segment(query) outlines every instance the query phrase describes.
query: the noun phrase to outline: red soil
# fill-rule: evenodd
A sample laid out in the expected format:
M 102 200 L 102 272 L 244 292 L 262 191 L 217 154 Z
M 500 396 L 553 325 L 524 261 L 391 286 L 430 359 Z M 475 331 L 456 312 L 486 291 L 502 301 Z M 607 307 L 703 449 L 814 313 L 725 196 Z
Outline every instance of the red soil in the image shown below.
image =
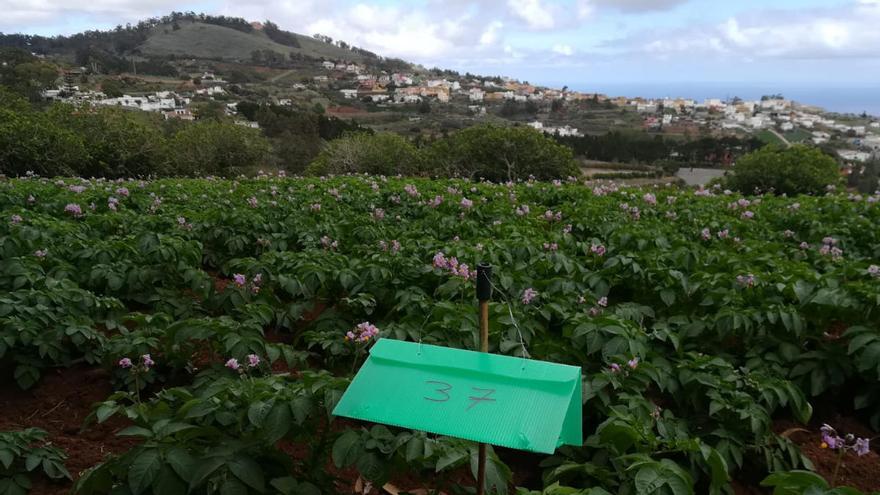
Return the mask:
M 824 419 L 827 423 L 836 429 L 840 435 L 851 433 L 857 436 L 871 439 L 871 451 L 863 456 L 858 456 L 851 452 L 844 455 L 838 474 L 835 486 L 849 486 L 867 492 L 871 492 L 880 490 L 880 440 L 880 436 L 855 419 L 838 416 Z M 774 429 L 779 433 L 787 431 L 787 435 L 813 463 L 816 471 L 831 482 L 838 456 L 837 451 L 821 447 L 820 423 L 804 426 L 788 421 L 778 421 Z
M 0 431 L 20 430 L 29 427 L 41 428 L 49 433 L 48 440 L 54 445 L 63 449 L 68 455 L 66 466 L 74 478 L 78 478 L 82 471 L 99 463 L 109 454 L 125 452 L 137 443 L 136 439 L 115 436 L 117 432 L 127 426 L 123 419 L 114 418 L 102 424 L 91 424 L 85 431 L 81 431 L 84 420 L 91 412 L 93 403 L 105 400 L 112 392 L 108 377 L 102 369 L 77 367 L 64 370 L 49 370 L 35 388 L 29 391 L 22 391 L 11 381 L 0 385 Z M 30 495 L 41 495 L 69 493 L 72 482 L 52 482 L 41 476 L 30 476 L 35 485 Z

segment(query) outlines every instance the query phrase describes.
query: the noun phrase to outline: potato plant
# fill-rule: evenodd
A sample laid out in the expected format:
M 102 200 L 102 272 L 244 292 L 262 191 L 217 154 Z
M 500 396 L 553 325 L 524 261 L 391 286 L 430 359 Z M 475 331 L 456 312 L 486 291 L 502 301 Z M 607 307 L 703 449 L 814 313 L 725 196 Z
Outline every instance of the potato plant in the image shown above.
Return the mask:
M 880 429 L 880 216 L 879 197 L 829 191 L 823 196 L 743 196 L 718 189 L 632 188 L 567 181 L 506 183 L 355 176 L 302 179 L 262 175 L 251 179 L 179 179 L 115 181 L 29 177 L 0 182 L 0 365 L 24 388 L 37 385 L 44 368 L 89 363 L 110 368 L 118 393 L 95 407 L 95 421 L 120 414 L 135 424 L 125 432 L 145 439 L 140 446 L 95 468 L 76 485 L 82 493 L 100 493 L 108 487 L 135 494 L 182 486 L 195 493 L 305 493 L 333 489 L 339 475 L 323 468 L 331 461 L 376 483 L 413 472 L 425 478 L 469 465 L 472 445 L 383 426 L 337 424 L 327 414 L 375 338 L 393 338 L 470 349 L 479 348 L 474 288 L 475 266 L 481 261 L 494 265 L 494 298 L 490 308 L 490 351 L 581 366 L 584 376 L 584 444 L 560 449 L 541 463 L 543 487 L 520 488 L 519 493 L 731 494 L 731 481 L 758 474 L 779 490 L 823 485 L 804 475 L 813 465 L 774 425 L 782 419 L 805 424 L 831 404 Z M 507 493 L 512 478 L 501 453 L 493 459 L 493 491 Z M 308 446 L 308 459 L 292 459 L 276 446 L 280 439 Z M 366 339 L 355 329 L 376 328 Z

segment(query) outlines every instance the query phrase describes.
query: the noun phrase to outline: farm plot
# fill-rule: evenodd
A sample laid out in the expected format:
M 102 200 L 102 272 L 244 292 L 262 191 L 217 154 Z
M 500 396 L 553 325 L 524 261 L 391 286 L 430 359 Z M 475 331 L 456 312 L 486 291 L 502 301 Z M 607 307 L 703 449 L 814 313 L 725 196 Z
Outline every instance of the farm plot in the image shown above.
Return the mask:
M 562 447 L 549 457 L 491 448 L 487 476 L 490 493 L 606 494 L 769 493 L 769 484 L 783 493 L 860 493 L 830 489 L 843 484 L 865 492 L 880 489 L 880 458 L 872 441 L 880 426 L 880 209 L 877 196 L 743 197 L 718 190 L 640 189 L 572 182 L 500 184 L 373 177 L 307 179 L 263 176 L 254 179 L 125 181 L 25 178 L 0 182 L 0 472 L 0 493 L 224 493 L 312 494 L 390 491 L 472 493 L 476 445 L 462 440 L 334 418 L 329 414 L 378 337 L 468 349 L 479 349 L 474 277 L 478 261 L 494 265 L 495 298 L 490 307 L 490 351 L 580 366 L 584 372 L 583 447 Z

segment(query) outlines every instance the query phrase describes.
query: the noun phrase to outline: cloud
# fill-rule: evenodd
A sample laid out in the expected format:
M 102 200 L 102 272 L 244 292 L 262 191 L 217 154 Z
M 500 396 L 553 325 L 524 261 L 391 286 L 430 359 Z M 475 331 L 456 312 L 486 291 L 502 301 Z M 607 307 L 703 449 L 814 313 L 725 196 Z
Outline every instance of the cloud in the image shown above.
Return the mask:
M 733 17 L 714 25 L 693 26 L 681 29 L 640 33 L 623 39 L 605 43 L 605 48 L 627 52 L 640 52 L 663 58 L 678 55 L 693 57 L 722 54 L 743 59 L 802 59 L 861 58 L 880 59 L 880 32 L 875 27 L 880 24 L 880 0 L 859 0 L 834 9 L 812 9 L 797 11 L 766 10 L 756 11 Z
M 688 2 L 690 0 L 593 0 L 597 7 L 610 8 L 625 12 L 644 12 L 668 10 Z
M 71 16 L 86 17 L 104 23 L 121 24 L 138 21 L 161 12 L 167 13 L 179 6 L 179 0 L 95 0 L 87 2 L 73 2 L 58 0 L 0 0 L 0 12 L 4 12 L 0 19 L 0 31 L 15 32 L 21 31 L 25 27 L 41 24 L 54 23 Z
M 552 47 L 552 52 L 562 55 L 569 56 L 573 55 L 574 51 L 570 45 L 564 44 L 557 44 Z
M 548 6 L 543 5 L 540 0 L 508 0 L 507 4 L 513 14 L 525 22 L 530 28 L 538 30 L 550 29 L 554 27 L 555 21 L 553 14 Z
M 499 21 L 493 21 L 485 29 L 480 36 L 479 40 L 479 44 L 484 46 L 487 45 L 492 45 L 498 41 L 499 37 L 499 32 L 503 27 L 503 23 Z

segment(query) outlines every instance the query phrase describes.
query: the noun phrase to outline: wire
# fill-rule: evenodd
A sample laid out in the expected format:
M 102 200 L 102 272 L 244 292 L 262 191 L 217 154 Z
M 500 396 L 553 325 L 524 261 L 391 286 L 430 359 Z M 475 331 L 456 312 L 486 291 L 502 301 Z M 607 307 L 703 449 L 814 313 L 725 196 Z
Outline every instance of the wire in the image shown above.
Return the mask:
M 512 322 L 518 334 L 520 340 L 520 344 L 524 358 L 531 359 L 531 357 L 526 348 L 521 330 L 514 315 L 512 310 L 512 306 L 509 300 L 505 295 L 505 294 L 490 278 L 489 281 L 491 285 L 501 296 L 507 306 L 508 311 Z

